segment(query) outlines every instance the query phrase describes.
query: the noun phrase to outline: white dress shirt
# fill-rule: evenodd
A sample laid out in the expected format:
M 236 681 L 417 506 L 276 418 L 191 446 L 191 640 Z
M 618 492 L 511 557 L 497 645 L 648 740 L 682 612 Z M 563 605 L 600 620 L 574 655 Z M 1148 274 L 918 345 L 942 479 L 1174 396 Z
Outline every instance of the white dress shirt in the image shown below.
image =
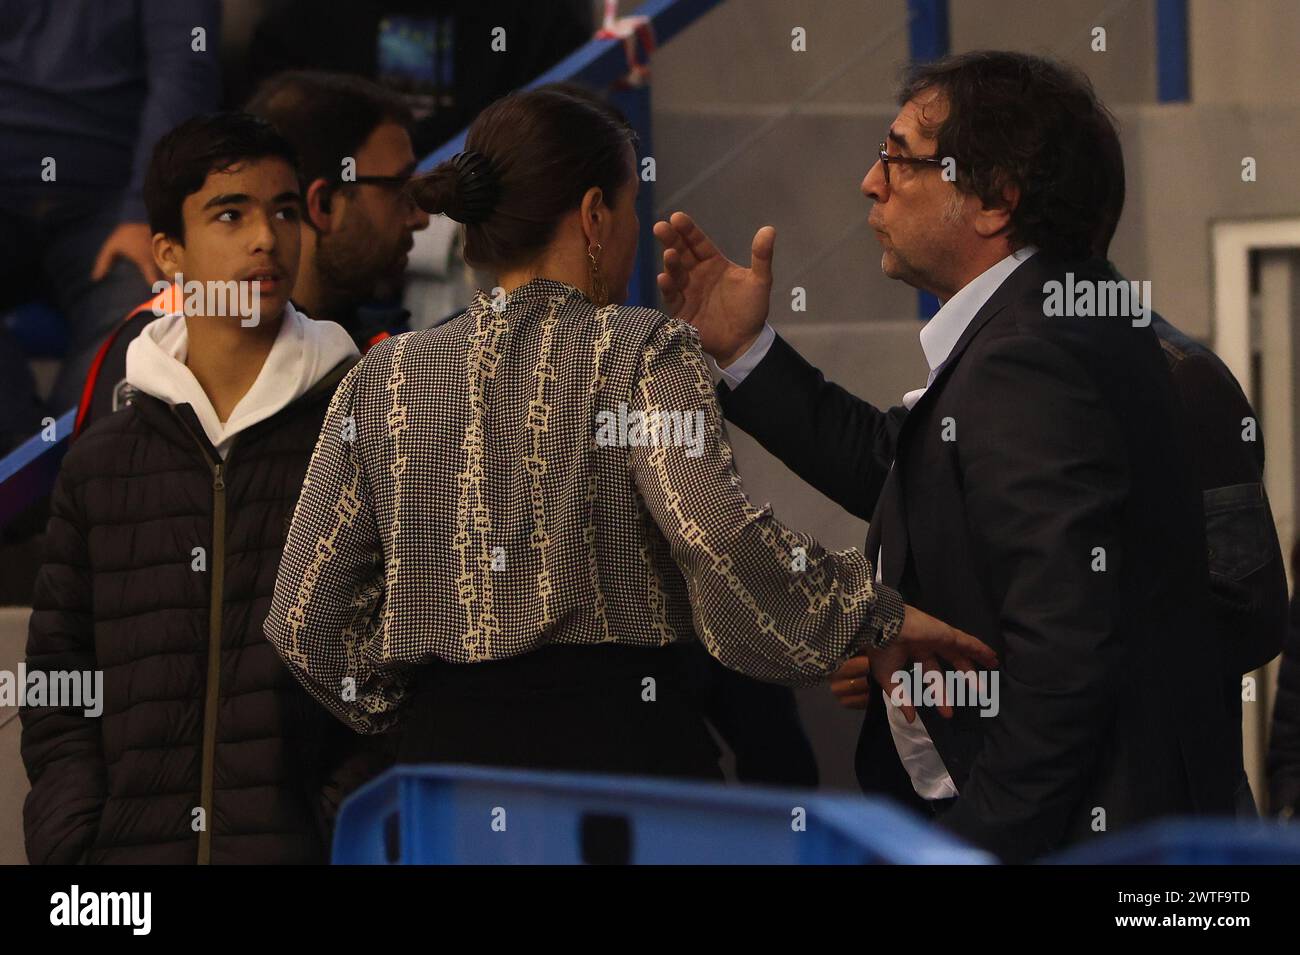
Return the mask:
M 1037 251 L 1035 247 L 1027 246 L 1012 253 L 982 273 L 953 295 L 921 329 L 919 338 L 929 369 L 926 386 L 906 393 L 902 399 L 903 405 L 910 410 L 925 392 L 973 318 L 1011 274 Z M 899 707 L 892 705 L 887 694 L 881 690 L 897 752 L 918 794 L 929 801 L 957 796 L 957 790 L 921 720 L 908 724 Z M 718 368 L 723 380 L 733 389 L 737 388 L 766 355 L 775 337 L 775 331 L 766 323 L 759 336 L 746 352 L 725 368 Z M 881 554 L 877 553 L 876 578 L 881 579 Z

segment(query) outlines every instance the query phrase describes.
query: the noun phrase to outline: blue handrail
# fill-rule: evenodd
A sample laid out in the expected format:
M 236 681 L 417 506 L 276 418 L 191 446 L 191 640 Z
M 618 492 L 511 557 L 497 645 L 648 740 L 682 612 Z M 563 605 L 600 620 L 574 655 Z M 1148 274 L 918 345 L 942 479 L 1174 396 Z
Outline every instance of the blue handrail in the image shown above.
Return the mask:
M 0 529 L 50 492 L 66 449 L 77 409 L 73 408 L 57 420 L 55 441 L 44 441 L 40 435 L 28 440 L 0 460 Z M 530 83 L 526 89 L 553 82 L 578 82 L 597 89 L 608 89 L 627 74 L 627 58 L 621 39 L 593 39 Z M 638 214 L 643 227 L 636 264 L 629 290 L 629 303 L 654 304 L 657 263 L 651 229 L 654 219 L 652 183 L 643 182 L 638 199 Z M 647 0 L 635 13 L 647 18 L 653 30 L 657 47 L 668 42 L 722 0 Z M 648 152 L 651 140 L 649 89 L 645 87 L 616 91 L 614 98 L 640 136 L 642 154 Z M 418 169 L 424 172 L 463 149 L 467 129 L 462 131 L 420 161 Z M 646 51 L 641 50 L 641 60 L 646 60 Z
M 575 82 L 599 89 L 610 87 L 627 73 L 626 56 L 621 39 L 593 39 L 524 87 L 530 89 L 553 82 Z M 647 17 L 653 29 L 657 46 L 662 46 L 721 1 L 719 0 L 647 0 L 634 15 Z M 467 131 L 467 127 L 424 158 L 417 166 L 417 172 L 427 171 L 463 149 Z
M 610 88 L 627 74 L 628 66 L 623 41 L 616 39 L 593 39 L 524 87 L 529 90 L 553 82 L 575 82 L 600 90 Z M 653 182 L 643 180 L 637 200 L 637 212 L 641 225 L 636 262 L 628 289 L 628 303 L 652 307 L 658 303 L 655 276 L 658 271 L 658 260 L 652 231 L 655 215 Z M 663 46 L 721 0 L 648 0 L 634 14 L 646 17 L 651 25 L 657 46 Z M 650 95 L 648 86 L 615 91 L 612 98 L 638 133 L 640 156 L 652 153 Z M 423 159 L 417 166 L 417 172 L 425 172 L 463 150 L 467 132 L 466 128 Z M 641 62 L 648 59 L 647 51 L 639 50 Z
M 43 433 L 33 436 L 0 460 L 0 528 L 4 527 L 31 504 L 47 495 L 53 486 L 75 422 L 76 407 L 55 420 L 53 440 L 46 440 Z

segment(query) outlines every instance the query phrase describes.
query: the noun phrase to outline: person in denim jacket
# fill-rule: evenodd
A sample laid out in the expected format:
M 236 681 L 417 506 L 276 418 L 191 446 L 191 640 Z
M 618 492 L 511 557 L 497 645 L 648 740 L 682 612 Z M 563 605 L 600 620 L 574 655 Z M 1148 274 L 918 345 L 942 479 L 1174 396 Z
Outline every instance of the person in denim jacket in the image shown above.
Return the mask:
M 1288 595 L 1282 553 L 1263 481 L 1264 445 L 1253 409 L 1231 371 L 1212 351 L 1194 341 L 1154 312 L 1151 325 L 1159 338 L 1186 420 L 1192 460 L 1203 492 L 1210 577 L 1210 603 L 1216 630 L 1221 636 L 1224 659 L 1225 698 L 1237 726 L 1242 721 L 1243 676 L 1267 663 L 1282 650 L 1288 612 Z M 1257 812 L 1243 764 L 1237 791 L 1238 813 L 1251 816 Z M 1238 761 L 1242 761 L 1241 733 L 1232 734 Z
M 1269 784 L 1269 811 L 1283 818 L 1292 818 L 1300 809 L 1300 589 L 1292 598 L 1288 617 L 1286 644 L 1282 654 L 1266 765 Z M 1290 555 L 1293 577 L 1300 571 L 1300 538 Z
M 1221 358 L 1152 311 L 1150 323 L 1160 342 L 1181 409 L 1190 458 L 1203 494 L 1208 555 L 1210 605 L 1222 652 L 1225 698 L 1235 730 L 1230 734 L 1239 771 L 1236 799 L 1238 814 L 1252 816 L 1259 813 L 1244 768 L 1241 731 L 1244 675 L 1266 664 L 1281 652 L 1288 614 L 1287 584 L 1281 549 L 1263 481 L 1265 449 L 1257 417 L 1238 381 Z M 1097 254 L 1106 258 L 1123 209 L 1125 189 L 1121 143 L 1114 137 L 1105 180 L 1113 185 L 1107 204 L 1112 214 L 1104 218 L 1093 243 Z M 1111 263 L 1112 279 L 1124 278 Z

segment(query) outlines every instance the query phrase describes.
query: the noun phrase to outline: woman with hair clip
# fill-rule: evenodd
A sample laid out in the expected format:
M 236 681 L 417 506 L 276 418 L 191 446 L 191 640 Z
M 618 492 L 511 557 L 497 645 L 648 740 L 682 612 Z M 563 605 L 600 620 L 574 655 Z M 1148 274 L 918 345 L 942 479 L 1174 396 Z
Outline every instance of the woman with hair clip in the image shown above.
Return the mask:
M 377 344 L 340 384 L 321 432 L 290 531 L 265 632 L 291 669 L 322 704 L 361 733 L 383 732 L 401 723 L 401 759 L 720 779 L 716 748 L 686 694 L 670 644 L 697 639 L 722 664 L 757 679 L 788 685 L 817 684 L 854 654 L 871 654 L 880 680 L 916 659 L 937 667 L 939 655 L 960 669 L 997 665 L 989 648 L 903 603 L 898 593 L 877 583 L 872 562 L 855 550 L 830 552 L 745 499 L 696 331 L 654 309 L 624 306 L 638 235 L 635 135 L 615 109 L 572 87 L 545 87 L 508 96 L 483 111 L 470 128 L 465 151 L 409 184 L 419 206 L 465 224 L 465 259 L 496 276 L 497 287 L 477 293 L 465 313 L 437 327 Z

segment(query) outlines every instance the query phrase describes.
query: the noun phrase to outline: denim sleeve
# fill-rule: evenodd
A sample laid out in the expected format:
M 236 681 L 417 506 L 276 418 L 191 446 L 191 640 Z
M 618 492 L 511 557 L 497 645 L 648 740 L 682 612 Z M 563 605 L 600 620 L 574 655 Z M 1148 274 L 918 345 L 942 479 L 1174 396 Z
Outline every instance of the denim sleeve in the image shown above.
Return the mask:
M 131 178 L 122 202 L 120 222 L 147 222 L 142 196 L 143 184 L 154 146 L 165 133 L 190 117 L 217 108 L 220 94 L 220 71 L 218 61 L 221 14 L 221 4 L 216 0 L 146 0 L 141 6 L 140 21 L 143 39 L 148 91 L 141 114 Z M 199 27 L 204 31 L 201 44 L 195 32 Z
M 1286 605 L 1286 585 L 1279 543 L 1266 491 L 1259 481 L 1206 489 L 1203 493 L 1211 600 L 1218 619 L 1227 657 L 1237 671 L 1244 673 L 1269 661 L 1280 651 L 1284 636 Z

